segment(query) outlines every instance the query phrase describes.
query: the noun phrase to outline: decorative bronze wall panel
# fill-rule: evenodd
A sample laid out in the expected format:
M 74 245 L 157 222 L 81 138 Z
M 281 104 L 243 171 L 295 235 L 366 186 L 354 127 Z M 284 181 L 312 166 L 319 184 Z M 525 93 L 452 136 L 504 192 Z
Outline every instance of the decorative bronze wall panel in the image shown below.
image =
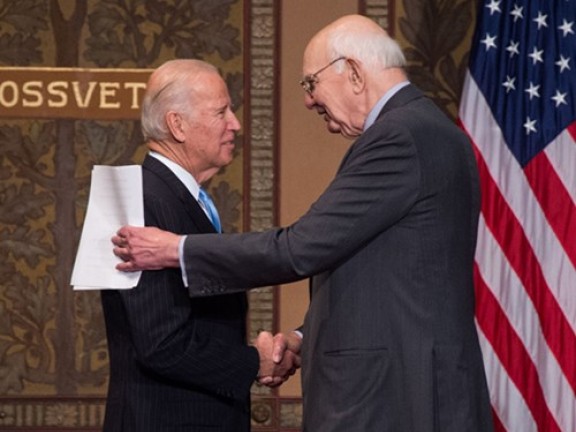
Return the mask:
M 252 0 L 250 7 L 250 19 L 247 26 L 250 32 L 248 69 L 249 77 L 249 109 L 248 127 L 250 132 L 249 163 L 249 217 L 247 221 L 247 231 L 261 231 L 276 226 L 275 189 L 276 121 L 275 104 L 277 100 L 277 84 L 276 74 L 277 60 L 275 56 L 278 29 L 276 28 L 277 6 L 275 0 Z M 274 316 L 275 291 L 272 286 L 251 291 L 249 297 L 250 315 L 248 333 L 250 339 L 255 338 L 260 330 L 276 331 Z M 252 407 L 251 412 L 253 430 L 278 430 L 277 405 L 277 391 L 264 386 L 254 385 L 252 391 Z
M 65 0 L 5 0 L 0 8 L 0 249 L 4 257 L 0 266 L 0 429 L 25 431 L 56 430 L 99 430 L 103 417 L 108 375 L 106 341 L 98 292 L 72 292 L 69 281 L 86 205 L 91 167 L 96 164 L 121 165 L 140 162 L 145 152 L 132 97 L 118 96 L 125 83 L 172 58 L 201 58 L 216 65 L 222 70 L 241 121 L 244 114 L 244 47 L 245 3 L 240 0 L 201 1 Z M 210 189 L 221 212 L 224 228 L 228 232 L 241 230 L 244 225 L 243 195 L 245 178 L 243 149 L 248 143 L 248 136 L 238 136 L 236 161 L 211 181 Z M 103 81 L 94 80 L 94 74 L 108 77 Z M 87 116 L 83 104 L 92 111 Z M 26 68 L 19 72 L 14 67 Z

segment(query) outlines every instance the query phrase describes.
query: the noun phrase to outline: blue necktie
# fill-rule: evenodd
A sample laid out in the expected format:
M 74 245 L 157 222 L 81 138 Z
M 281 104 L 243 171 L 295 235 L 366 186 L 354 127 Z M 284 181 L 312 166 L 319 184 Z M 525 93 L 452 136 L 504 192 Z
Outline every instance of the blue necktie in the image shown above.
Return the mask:
M 219 217 L 218 212 L 212 200 L 208 194 L 203 190 L 205 189 L 200 188 L 199 193 L 199 201 L 202 203 L 208 214 L 208 216 L 211 221 L 217 232 L 221 232 L 221 225 Z

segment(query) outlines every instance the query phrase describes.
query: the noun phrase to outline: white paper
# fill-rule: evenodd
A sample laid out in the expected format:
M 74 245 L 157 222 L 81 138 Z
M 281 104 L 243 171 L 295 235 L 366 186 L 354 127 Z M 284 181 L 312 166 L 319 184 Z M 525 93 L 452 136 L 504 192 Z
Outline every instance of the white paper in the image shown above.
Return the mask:
M 86 215 L 71 280 L 74 290 L 125 289 L 132 288 L 137 285 L 141 272 L 121 272 L 114 268 L 122 260 L 113 254 L 113 246 L 111 239 L 122 225 L 144 226 L 142 171 L 139 165 L 113 167 L 109 166 L 93 166 L 90 193 Z

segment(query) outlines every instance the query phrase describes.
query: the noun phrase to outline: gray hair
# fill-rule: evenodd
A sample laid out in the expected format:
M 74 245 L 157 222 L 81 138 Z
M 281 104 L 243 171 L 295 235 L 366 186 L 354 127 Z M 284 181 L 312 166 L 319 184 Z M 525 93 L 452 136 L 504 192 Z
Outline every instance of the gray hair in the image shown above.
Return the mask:
M 145 95 L 142 102 L 141 121 L 142 132 L 145 140 L 153 140 L 160 141 L 169 138 L 170 134 L 165 121 L 166 112 L 173 111 L 189 115 L 192 114 L 194 97 L 196 89 L 196 84 L 202 73 L 218 73 L 217 68 L 210 64 L 200 60 L 184 59 L 167 61 L 156 69 L 151 75 Z
M 406 65 L 406 59 L 402 50 L 398 43 L 385 32 L 376 32 L 371 29 L 364 31 L 359 29 L 352 31 L 343 26 L 331 32 L 327 39 L 327 47 L 329 58 L 334 59 L 341 57 L 357 59 L 373 70 L 398 67 L 403 69 Z M 337 73 L 341 73 L 344 69 L 344 64 L 335 63 Z

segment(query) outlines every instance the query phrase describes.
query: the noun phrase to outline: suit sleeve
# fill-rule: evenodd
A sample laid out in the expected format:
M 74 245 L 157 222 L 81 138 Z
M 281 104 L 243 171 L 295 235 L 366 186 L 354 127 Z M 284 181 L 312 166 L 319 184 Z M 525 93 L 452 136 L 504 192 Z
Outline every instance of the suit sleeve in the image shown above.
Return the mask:
M 411 135 L 407 129 L 395 124 L 393 129 L 381 124 L 369 129 L 351 148 L 344 160 L 338 173 L 327 189 L 304 216 L 292 225 L 259 233 L 230 234 L 218 236 L 210 235 L 190 236 L 184 244 L 184 258 L 191 296 L 207 296 L 262 286 L 289 282 L 308 277 L 334 267 L 352 255 L 375 237 L 383 233 L 407 213 L 418 197 L 420 170 L 417 154 Z
M 229 330 L 224 317 L 198 319 L 194 312 L 203 312 L 202 303 L 196 305 L 183 285 L 180 269 L 170 269 L 158 271 L 147 271 L 143 273 L 138 286 L 133 289 L 120 292 L 137 352 L 139 362 L 152 373 L 177 382 L 184 386 L 192 386 L 223 396 L 235 398 L 242 398 L 246 396 L 257 374 L 259 366 L 259 357 L 256 349 L 243 343 L 230 343 L 229 339 L 219 337 L 218 331 L 227 332 L 244 332 L 245 328 L 241 323 Z M 171 212 L 170 206 L 160 200 L 148 197 L 144 200 L 146 204 L 147 224 L 175 230 L 179 227 L 179 215 Z M 225 315 L 226 302 L 234 301 L 226 296 L 221 299 L 216 299 L 222 307 L 221 315 Z M 233 340 L 243 340 L 240 335 Z M 218 320 L 224 320 L 222 324 L 218 325 Z

